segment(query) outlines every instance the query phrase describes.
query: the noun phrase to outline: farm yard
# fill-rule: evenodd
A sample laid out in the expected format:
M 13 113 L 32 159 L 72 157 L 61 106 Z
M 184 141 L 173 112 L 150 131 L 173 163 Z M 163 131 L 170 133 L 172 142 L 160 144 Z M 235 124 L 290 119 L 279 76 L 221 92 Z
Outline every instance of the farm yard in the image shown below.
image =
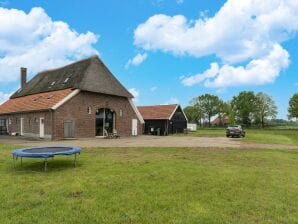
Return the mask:
M 179 0 L 121 1 L 24 1 L 0 0 L 0 224 L 298 224 L 298 12 L 298 0 L 227 0 L 201 1 Z
M 272 144 L 277 144 L 294 145 L 298 145 L 298 127 L 293 126 L 291 127 L 278 127 L 263 129 L 251 129 L 253 128 L 246 129 L 246 137 L 243 139 L 240 141 L 257 143 Z M 225 129 L 223 128 L 202 128 L 200 129 L 199 129 L 195 132 L 190 132 L 189 134 L 190 136 L 203 137 L 221 137 L 225 136 Z
M 48 163 L 48 172 L 43 172 L 43 160 L 33 159 L 24 159 L 22 167 L 17 162 L 17 169 L 13 169 L 10 151 L 20 146 L 0 144 L 0 172 L 1 176 L 0 189 L 0 204 L 1 208 L 0 223 L 152 223 L 298 223 L 298 177 L 297 173 L 298 165 L 298 151 L 293 149 L 252 149 L 213 148 L 158 147 L 98 148 L 83 148 L 78 160 L 78 168 L 73 168 L 73 159 L 66 157 L 56 157 Z

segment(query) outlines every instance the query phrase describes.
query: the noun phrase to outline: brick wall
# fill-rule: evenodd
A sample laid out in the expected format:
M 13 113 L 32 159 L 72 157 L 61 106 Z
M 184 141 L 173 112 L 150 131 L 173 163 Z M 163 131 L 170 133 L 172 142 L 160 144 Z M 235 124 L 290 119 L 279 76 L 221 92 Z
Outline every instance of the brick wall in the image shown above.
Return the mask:
M 64 122 L 69 120 L 74 122 L 75 126 L 75 137 L 78 138 L 91 137 L 95 137 L 95 124 L 96 120 L 95 115 L 97 109 L 104 108 L 108 108 L 116 112 L 116 117 L 116 130 L 120 136 L 130 136 L 132 133 L 132 119 L 138 119 L 138 134 L 142 134 L 143 127 L 136 115 L 127 98 L 115 96 L 94 93 L 88 92 L 80 92 L 80 93 L 58 108 L 54 113 L 54 118 L 53 122 L 54 126 L 53 131 L 53 139 L 60 139 L 64 138 Z M 88 107 L 91 107 L 91 114 L 88 114 Z M 122 110 L 122 116 L 120 116 L 120 110 Z
M 39 126 L 40 120 L 40 118 L 44 118 L 44 130 L 45 138 L 51 138 L 52 131 L 51 112 L 45 111 L 47 112 L 32 112 L 16 114 L 6 115 L 1 115 L 1 119 L 7 119 L 8 125 L 8 132 L 9 134 L 13 133 L 17 133 L 20 134 L 21 130 L 21 118 L 23 118 L 23 130 L 24 136 L 31 137 L 39 137 L 40 130 Z

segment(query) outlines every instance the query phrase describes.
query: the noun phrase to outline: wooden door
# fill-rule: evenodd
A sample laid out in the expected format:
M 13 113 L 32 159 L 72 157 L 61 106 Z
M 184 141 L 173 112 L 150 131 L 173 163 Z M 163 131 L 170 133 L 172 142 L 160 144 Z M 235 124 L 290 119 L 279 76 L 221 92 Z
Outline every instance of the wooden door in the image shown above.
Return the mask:
M 44 118 L 42 118 L 44 117 L 40 118 L 40 122 L 39 126 L 40 127 L 39 130 L 40 128 L 39 132 L 40 130 L 39 136 L 40 134 L 40 138 L 44 138 Z
M 8 128 L 7 129 L 8 123 L 6 119 L 0 119 L 0 135 L 4 135 L 7 134 Z
M 138 134 L 138 120 L 136 119 L 132 119 L 132 136 L 137 136 Z
M 20 118 L 20 135 L 23 136 L 24 134 L 24 118 Z
M 75 134 L 74 130 L 75 128 L 74 126 L 74 122 L 72 121 L 65 121 L 64 124 L 64 138 L 74 138 L 74 132 Z

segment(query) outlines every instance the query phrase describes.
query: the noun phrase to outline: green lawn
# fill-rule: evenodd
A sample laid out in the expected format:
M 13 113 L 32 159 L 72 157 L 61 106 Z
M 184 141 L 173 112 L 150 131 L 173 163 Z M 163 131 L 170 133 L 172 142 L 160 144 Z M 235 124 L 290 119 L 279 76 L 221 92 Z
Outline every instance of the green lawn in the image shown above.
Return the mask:
M 298 145 L 298 129 L 246 129 L 246 138 L 243 139 L 243 141 L 259 143 L 274 144 L 279 144 Z M 225 137 L 225 129 L 223 128 L 207 128 L 203 129 L 200 129 L 196 132 L 190 132 L 190 134 L 189 135 L 201 137 Z
M 13 169 L 10 152 L 14 147 L 0 145 L 0 223 L 10 224 L 74 223 L 177 223 L 233 223 L 237 224 L 256 223 L 286 223 L 298 223 L 298 152 L 283 150 L 250 150 L 167 148 L 144 148 L 84 149 L 79 159 L 79 167 L 73 168 L 72 157 L 59 157 L 49 161 L 48 172 L 43 172 L 43 165 L 41 160 L 35 159 L 25 159 L 22 168 Z

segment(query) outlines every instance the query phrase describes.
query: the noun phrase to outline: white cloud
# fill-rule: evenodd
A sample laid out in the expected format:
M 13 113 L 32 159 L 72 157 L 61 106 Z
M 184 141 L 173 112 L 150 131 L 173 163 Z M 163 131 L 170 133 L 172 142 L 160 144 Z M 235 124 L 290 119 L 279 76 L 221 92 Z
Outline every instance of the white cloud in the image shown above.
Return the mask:
M 244 78 L 236 78 L 232 72 L 231 78 L 242 84 L 255 84 L 252 80 L 246 76 L 250 74 L 253 66 L 255 68 L 275 69 L 275 71 L 261 71 L 260 76 L 266 76 L 256 78 L 256 84 L 271 82 L 279 75 L 279 72 L 287 67 L 288 63 L 282 63 L 281 67 L 258 65 L 255 63 L 267 62 L 276 58 L 269 55 L 277 52 L 276 46 L 279 46 L 282 59 L 284 61 L 288 60 L 289 55 L 286 54 L 286 50 L 281 48 L 281 43 L 293 38 L 298 30 L 298 0 L 248 0 L 244 1 L 234 0 L 228 0 L 216 14 L 212 17 L 203 16 L 194 21 L 188 20 L 183 15 L 169 16 L 161 14 L 152 16 L 146 21 L 137 27 L 134 34 L 134 44 L 146 50 L 159 50 L 177 55 L 187 55 L 198 57 L 214 55 L 220 60 L 223 65 L 218 70 L 241 71 L 239 76 L 246 75 Z M 238 63 L 246 63 L 246 66 L 239 66 Z M 208 76 L 209 70 L 201 73 Z M 215 86 L 220 84 L 210 84 L 210 86 Z M 235 85 L 232 83 L 224 86 Z
M 129 59 L 129 60 L 125 66 L 126 69 L 128 69 L 131 65 L 136 66 L 138 66 L 146 60 L 148 56 L 147 53 L 142 53 L 144 54 L 138 53 L 133 59 Z
M 53 21 L 41 7 L 33 8 L 27 15 L 23 10 L 0 8 L 0 19 L 1 23 L 0 30 L 0 82 L 4 83 L 13 82 L 19 79 L 19 71 L 20 67 L 28 67 L 30 75 L 34 74 L 42 70 L 63 65 L 72 61 L 98 53 L 93 46 L 99 38 L 91 32 L 79 33 L 72 29 L 67 23 L 60 21 Z
M 0 105 L 6 101 L 10 96 L 12 94 L 4 93 L 5 92 L 0 92 Z
M 129 91 L 134 97 L 133 101 L 134 99 L 134 102 L 138 102 L 139 101 L 139 97 L 140 95 L 139 90 L 138 90 L 134 88 L 130 88 Z
M 182 83 L 186 86 L 191 86 L 203 82 L 206 87 L 219 88 L 224 88 L 232 86 L 247 85 L 253 84 L 256 85 L 260 85 L 268 83 L 272 83 L 278 76 L 281 71 L 282 70 L 288 67 L 289 61 L 289 55 L 287 51 L 283 49 L 280 45 L 276 44 L 273 48 L 271 52 L 267 55 L 259 59 L 252 60 L 245 66 L 231 66 L 226 64 L 220 67 L 217 63 L 212 63 L 210 68 L 201 74 L 198 74 L 193 76 L 182 78 Z
M 172 97 L 165 103 L 166 105 L 171 104 L 179 104 L 179 102 L 180 102 L 178 98 L 174 97 Z
M 204 72 L 205 73 L 195 75 L 193 76 L 188 76 L 190 77 L 184 76 L 180 76 L 180 79 L 185 86 L 191 86 L 195 84 L 199 83 L 205 80 L 205 79 L 214 78 L 217 74 L 219 70 L 219 65 L 216 63 L 212 63 L 209 69 Z
M 155 92 L 157 89 L 157 87 L 155 86 L 151 87 L 150 90 L 151 92 Z

